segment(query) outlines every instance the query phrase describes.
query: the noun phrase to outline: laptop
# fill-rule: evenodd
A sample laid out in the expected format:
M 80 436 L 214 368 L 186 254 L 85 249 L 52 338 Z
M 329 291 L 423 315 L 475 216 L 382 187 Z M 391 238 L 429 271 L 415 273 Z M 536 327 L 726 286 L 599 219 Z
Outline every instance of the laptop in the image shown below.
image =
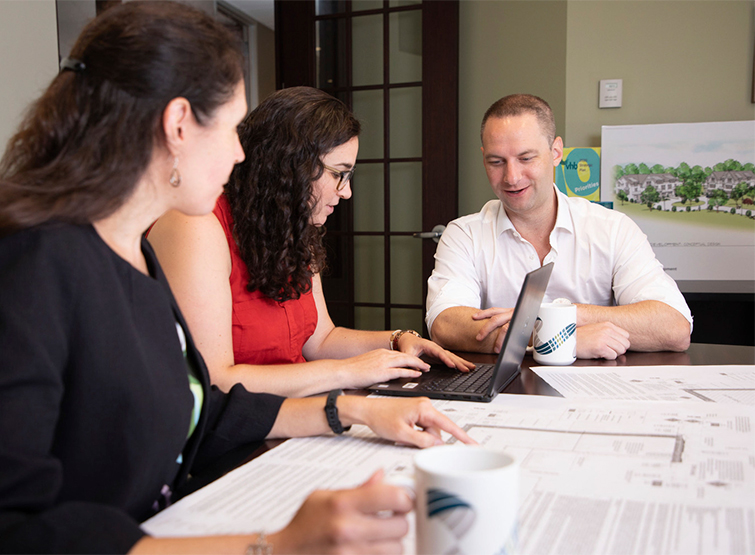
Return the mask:
M 432 398 L 484 402 L 489 402 L 520 374 L 520 366 L 526 352 L 533 328 L 554 264 L 550 263 L 529 273 L 525 277 L 507 333 L 495 364 L 478 364 L 475 369 L 467 374 L 440 364 L 435 364 L 419 378 L 402 378 L 372 385 L 368 389 L 382 394 L 402 396 L 424 396 Z

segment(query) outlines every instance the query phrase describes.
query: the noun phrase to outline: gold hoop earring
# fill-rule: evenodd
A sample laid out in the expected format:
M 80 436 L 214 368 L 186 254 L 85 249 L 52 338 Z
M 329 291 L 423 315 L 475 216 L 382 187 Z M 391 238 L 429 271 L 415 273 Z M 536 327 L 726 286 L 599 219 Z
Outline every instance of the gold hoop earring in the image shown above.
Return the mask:
M 180 186 L 181 182 L 181 177 L 180 173 L 177 168 L 178 162 L 178 158 L 174 156 L 174 162 L 172 170 L 170 175 L 169 180 L 170 185 L 176 188 Z

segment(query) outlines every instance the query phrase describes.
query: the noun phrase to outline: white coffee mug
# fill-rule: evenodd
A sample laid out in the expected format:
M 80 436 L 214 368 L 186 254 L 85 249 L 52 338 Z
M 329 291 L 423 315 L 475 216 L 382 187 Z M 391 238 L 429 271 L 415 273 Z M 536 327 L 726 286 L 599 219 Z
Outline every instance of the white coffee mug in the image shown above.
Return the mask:
M 478 555 L 511 554 L 516 549 L 519 467 L 516 461 L 507 453 L 462 445 L 445 445 L 422 450 L 414 459 L 414 489 L 416 496 L 416 550 L 419 555 L 457 554 Z
M 540 308 L 534 325 L 533 344 L 533 358 L 537 363 L 547 365 L 571 365 L 576 359 L 576 305 L 572 304 L 552 303 L 543 303 Z

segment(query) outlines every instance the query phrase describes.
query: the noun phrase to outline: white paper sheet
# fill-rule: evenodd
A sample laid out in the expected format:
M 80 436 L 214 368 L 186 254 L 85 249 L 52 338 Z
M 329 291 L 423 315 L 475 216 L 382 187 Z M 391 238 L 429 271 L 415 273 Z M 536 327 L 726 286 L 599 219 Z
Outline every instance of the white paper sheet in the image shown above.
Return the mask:
M 500 395 L 492 404 L 434 401 L 436 407 L 456 421 L 488 449 L 505 449 L 521 462 L 519 546 L 521 554 L 690 553 L 755 553 L 755 409 L 746 406 L 683 403 L 587 402 L 545 397 Z M 347 436 L 290 440 L 170 507 L 142 525 L 147 532 L 157 536 L 247 533 L 262 529 L 273 531 L 285 526 L 307 495 L 316 488 L 352 487 L 362 482 L 378 467 L 389 473 L 410 473 L 414 449 L 392 445 L 375 437 L 366 427 L 356 426 Z M 405 540 L 405 552 L 413 553 L 412 533 Z
M 735 403 L 755 406 L 755 366 L 751 365 L 716 366 L 649 366 L 629 367 L 530 367 L 533 371 L 567 399 L 597 399 L 658 400 L 672 401 L 679 400 L 725 403 Z

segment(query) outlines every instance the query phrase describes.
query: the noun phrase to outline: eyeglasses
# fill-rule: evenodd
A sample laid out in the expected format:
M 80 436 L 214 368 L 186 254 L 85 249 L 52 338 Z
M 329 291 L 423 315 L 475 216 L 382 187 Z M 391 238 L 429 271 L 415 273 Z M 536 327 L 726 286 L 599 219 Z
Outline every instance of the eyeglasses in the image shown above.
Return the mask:
M 323 164 L 323 167 L 327 170 L 333 173 L 334 177 L 338 176 L 339 181 L 336 187 L 336 191 L 341 191 L 352 178 L 354 174 L 354 168 L 350 169 L 352 170 L 342 171 L 337 169 Z

